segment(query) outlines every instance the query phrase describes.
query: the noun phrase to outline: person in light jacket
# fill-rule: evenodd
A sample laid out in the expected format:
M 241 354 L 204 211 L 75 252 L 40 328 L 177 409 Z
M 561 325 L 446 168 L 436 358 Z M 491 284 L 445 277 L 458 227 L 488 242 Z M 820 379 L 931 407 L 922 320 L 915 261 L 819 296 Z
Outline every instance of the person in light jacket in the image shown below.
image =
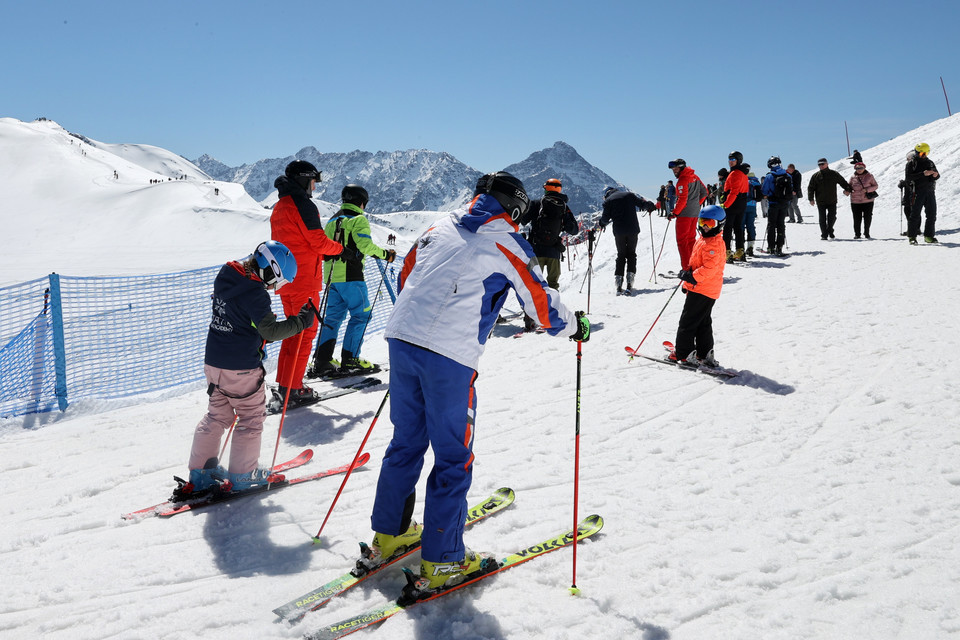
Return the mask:
M 867 171 L 864 162 L 858 162 L 854 165 L 855 173 L 848 182 L 851 188 L 850 198 L 853 217 L 854 239 L 861 239 L 861 222 L 863 231 L 863 237 L 869 239 L 874 203 L 878 184 L 874 176 Z M 868 194 L 874 194 L 872 198 Z

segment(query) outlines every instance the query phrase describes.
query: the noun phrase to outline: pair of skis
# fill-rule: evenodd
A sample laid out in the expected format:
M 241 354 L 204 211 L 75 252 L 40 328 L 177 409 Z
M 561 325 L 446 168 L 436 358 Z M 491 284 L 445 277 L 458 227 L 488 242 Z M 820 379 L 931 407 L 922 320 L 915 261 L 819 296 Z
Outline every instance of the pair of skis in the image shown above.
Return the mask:
M 277 491 L 284 488 L 344 473 L 365 465 L 369 459 L 369 454 L 364 453 L 357 459 L 355 465 L 347 464 L 316 473 L 283 480 L 240 491 L 225 491 L 213 490 L 200 495 L 196 498 L 178 502 L 168 501 L 122 515 L 122 519 L 135 520 L 154 516 L 161 517 L 169 517 L 182 513 L 199 509 L 223 502 L 260 493 Z M 290 460 L 277 465 L 271 470 L 276 474 L 304 465 L 312 459 L 313 452 L 310 448 Z
M 294 409 L 314 404 L 383 384 L 377 377 L 365 377 L 361 379 L 318 394 L 308 400 L 301 400 L 296 403 L 290 402 L 287 408 L 288 412 Z M 285 398 L 278 387 L 269 387 L 272 396 L 267 399 L 266 411 L 267 415 L 275 415 L 282 412 Z
M 488 565 L 484 569 L 459 583 L 408 604 L 402 605 L 395 601 L 370 609 L 307 634 L 305 638 L 312 640 L 334 640 L 379 623 L 420 603 L 436 599 L 545 554 L 572 545 L 574 541 L 574 531 L 570 530 L 518 551 Z M 416 547 L 405 550 L 370 572 L 361 566 L 296 599 L 273 610 L 281 620 L 291 623 L 299 622 L 307 613 L 318 609 L 335 597 L 414 552 Z M 514 492 L 508 488 L 502 488 L 485 500 L 469 510 L 466 524 L 470 525 L 506 508 L 514 502 Z M 577 540 L 589 537 L 600 531 L 604 520 L 598 515 L 592 515 L 582 520 L 577 529 Z M 403 568 L 409 584 L 416 580 L 414 573 L 408 568 Z
M 631 357 L 642 357 L 649 360 L 676 367 L 680 369 L 701 373 L 723 379 L 728 379 L 736 377 L 740 373 L 736 370 L 719 367 L 710 367 L 702 364 L 697 367 L 664 357 L 662 358 L 638 352 L 632 347 L 627 346 L 625 350 Z M 669 354 L 675 353 L 674 345 L 668 341 L 664 341 L 663 345 Z

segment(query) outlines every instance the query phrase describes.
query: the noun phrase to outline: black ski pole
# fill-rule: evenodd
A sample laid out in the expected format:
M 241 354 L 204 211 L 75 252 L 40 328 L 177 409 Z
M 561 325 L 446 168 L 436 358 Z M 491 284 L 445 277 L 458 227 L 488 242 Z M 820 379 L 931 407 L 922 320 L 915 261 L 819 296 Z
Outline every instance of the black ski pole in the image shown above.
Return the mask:
M 630 353 L 630 359 L 632 360 L 639 350 L 643 343 L 649 335 L 670 302 L 676 293 L 683 285 L 684 281 L 681 281 L 673 291 L 662 309 L 655 319 L 653 323 L 641 340 L 637 347 L 634 350 L 629 347 L 624 348 Z
M 581 389 L 582 342 L 577 340 L 576 401 L 575 440 L 575 460 L 573 510 L 573 556 L 571 593 L 578 596 L 580 592 L 576 584 L 578 533 L 579 470 L 580 448 Z
M 665 229 L 660 251 L 654 264 L 654 268 L 650 280 L 654 279 L 659 261 L 662 255 L 668 233 L 669 227 L 673 217 L 668 217 L 667 222 L 667 226 Z

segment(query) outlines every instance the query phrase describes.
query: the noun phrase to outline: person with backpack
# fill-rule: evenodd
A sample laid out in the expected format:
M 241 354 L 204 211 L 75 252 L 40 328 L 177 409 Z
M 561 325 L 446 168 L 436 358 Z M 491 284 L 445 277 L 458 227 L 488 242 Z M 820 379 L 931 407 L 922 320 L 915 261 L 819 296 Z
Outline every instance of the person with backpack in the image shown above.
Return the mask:
M 746 240 L 746 245 L 745 256 L 754 257 L 754 248 L 756 236 L 756 228 L 755 223 L 757 215 L 757 202 L 762 200 L 761 184 L 755 173 L 750 170 L 750 164 L 743 164 L 744 168 L 748 171 L 747 175 L 749 188 L 748 193 L 748 197 L 744 217 L 744 225 Z
M 802 224 L 803 220 L 799 205 L 799 201 L 802 197 L 802 174 L 796 169 L 794 164 L 790 163 L 786 169 L 787 173 L 791 175 L 794 185 L 794 195 L 791 201 L 788 211 L 789 218 L 787 222 Z
M 937 209 L 935 187 L 940 175 L 936 166 L 928 156 L 930 149 L 929 144 L 921 142 L 914 147 L 916 153 L 912 159 L 907 162 L 905 170 L 905 182 L 912 184 L 913 198 L 910 207 L 910 214 L 908 228 L 908 236 L 911 244 L 916 245 L 920 227 L 921 210 L 925 210 L 925 220 L 923 234 L 926 243 L 938 243 L 935 234 L 935 228 Z
M 562 192 L 562 181 L 552 177 L 543 184 L 544 194 L 541 199 L 531 200 L 529 208 L 520 221 L 520 225 L 531 225 L 526 238 L 533 249 L 535 258 L 541 269 L 550 288 L 559 291 L 559 280 L 564 250 L 561 233 L 576 235 L 579 231 L 579 225 L 574 215 L 567 205 L 568 196 Z M 525 331 L 533 331 L 537 326 L 529 314 L 525 314 Z
M 819 158 L 818 163 L 819 170 L 814 174 L 808 184 L 807 193 L 811 207 L 815 204 L 818 209 L 821 234 L 821 240 L 835 239 L 834 226 L 836 221 L 838 196 L 836 190 L 837 186 L 842 187 L 844 195 L 850 195 L 851 188 L 849 184 L 837 171 L 830 169 L 826 158 Z
M 731 263 L 735 261 L 745 262 L 744 219 L 747 204 L 749 185 L 743 162 L 743 154 L 738 151 L 733 151 L 728 156 L 729 170 L 721 186 L 722 194 L 720 199 L 726 213 L 726 223 L 724 227 L 723 235 L 726 248 L 726 261 Z M 731 244 L 735 240 L 735 252 L 731 248 Z
M 341 256 L 327 258 L 324 263 L 325 281 L 329 287 L 323 317 L 323 322 L 313 360 L 313 365 L 307 373 L 308 378 L 336 377 L 378 372 L 380 367 L 359 357 L 364 335 L 372 310 L 364 274 L 365 256 L 373 256 L 389 263 L 395 259 L 396 250 L 380 248 L 372 241 L 370 225 L 363 212 L 370 199 L 366 188 L 356 184 L 347 184 L 341 190 L 342 207 L 326 224 L 324 232 L 345 246 Z M 339 362 L 333 356 L 341 324 L 349 313 L 349 319 L 345 332 Z
M 681 269 L 689 269 L 689 261 L 693 246 L 697 238 L 697 230 L 696 223 L 700 210 L 707 196 L 707 191 L 704 184 L 692 169 L 686 163 L 681 157 L 668 162 L 668 167 L 673 173 L 677 179 L 677 203 L 671 218 L 676 218 L 676 239 L 681 262 Z
M 630 191 L 620 190 L 616 187 L 611 186 L 604 189 L 602 211 L 599 226 L 603 228 L 612 221 L 612 228 L 617 250 L 614 274 L 617 294 L 624 293 L 624 275 L 626 271 L 626 292 L 629 293 L 633 288 L 637 259 L 636 250 L 640 228 L 637 213 L 638 208 L 651 214 L 656 208 L 655 203 L 647 200 Z
M 768 204 L 768 217 L 767 232 L 768 252 L 773 255 L 784 257 L 783 247 L 785 243 L 785 222 L 788 208 L 794 192 L 792 177 L 782 168 L 780 158 L 772 155 L 767 164 L 769 171 L 764 178 L 761 189 L 762 193 Z
M 861 239 L 861 222 L 863 230 L 863 237 L 870 239 L 870 229 L 874 204 L 874 200 L 877 196 L 878 183 L 872 174 L 867 171 L 864 162 L 858 162 L 854 165 L 855 173 L 849 182 L 852 188 L 850 196 L 855 239 Z

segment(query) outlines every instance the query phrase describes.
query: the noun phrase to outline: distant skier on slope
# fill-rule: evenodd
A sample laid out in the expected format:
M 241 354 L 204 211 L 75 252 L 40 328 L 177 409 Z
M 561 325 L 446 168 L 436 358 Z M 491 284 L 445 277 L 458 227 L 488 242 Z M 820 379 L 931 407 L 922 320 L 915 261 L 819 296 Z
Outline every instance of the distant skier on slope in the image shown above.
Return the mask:
M 472 480 L 477 368 L 486 340 L 510 289 L 514 289 L 527 310 L 548 334 L 585 342 L 589 337 L 589 322 L 583 313 L 569 311 L 545 282 L 529 244 L 518 233 L 517 222 L 530 203 L 522 183 L 509 173 L 499 172 L 482 176 L 467 210 L 441 219 L 421 235 L 406 257 L 399 281 L 400 292 L 384 333 L 389 345 L 391 373 L 391 418 L 395 431 L 383 459 L 372 516 L 373 542 L 358 561 L 372 569 L 387 560 L 400 549 L 422 540 L 420 576 L 414 587 L 405 588 L 404 597 L 420 599 L 479 570 L 484 556 L 464 547 L 463 532 L 467 508 L 466 496 Z M 416 487 L 428 447 L 433 449 L 434 465 L 427 482 L 423 526 L 412 521 Z

